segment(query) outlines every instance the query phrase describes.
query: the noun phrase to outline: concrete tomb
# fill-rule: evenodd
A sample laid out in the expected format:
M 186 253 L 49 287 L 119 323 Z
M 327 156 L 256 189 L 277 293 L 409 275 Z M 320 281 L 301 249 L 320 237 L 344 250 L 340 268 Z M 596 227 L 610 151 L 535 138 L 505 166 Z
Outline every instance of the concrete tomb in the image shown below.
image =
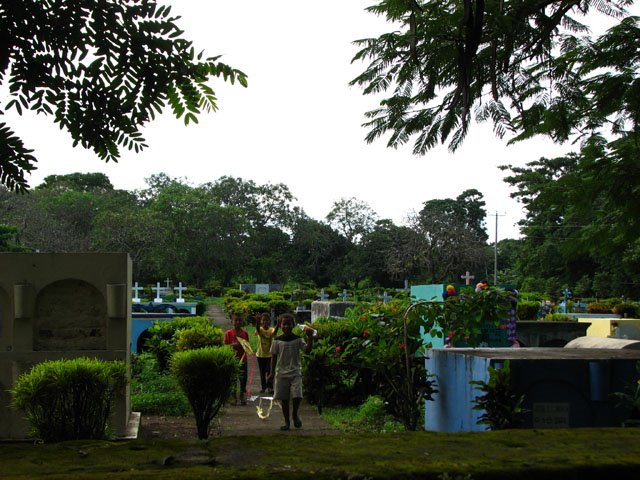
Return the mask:
M 108 361 L 119 360 L 130 364 L 131 298 L 131 261 L 128 254 L 70 254 L 0 253 L 0 439 L 25 439 L 30 428 L 21 413 L 9 407 L 11 399 L 8 390 L 13 388 L 18 377 L 42 361 L 83 357 L 96 358 Z M 127 435 L 130 417 L 129 392 L 128 386 L 126 392 L 115 402 L 113 415 L 110 423 L 116 436 L 122 437 Z
M 468 384 L 471 380 L 489 382 L 489 367 L 500 368 L 509 359 L 512 385 L 515 395 L 524 394 L 523 408 L 527 411 L 522 417 L 522 428 L 611 427 L 620 426 L 630 412 L 618 406 L 618 401 L 611 393 L 624 391 L 625 387 L 637 380 L 636 364 L 640 359 L 640 350 L 590 348 L 526 348 L 466 349 L 429 349 L 425 363 L 428 372 L 435 375 L 438 391 L 434 401 L 427 401 L 425 405 L 425 429 L 431 431 L 455 432 L 464 431 L 484 431 L 488 426 L 476 424 L 483 411 L 473 410 L 475 398 L 482 394 L 475 385 Z

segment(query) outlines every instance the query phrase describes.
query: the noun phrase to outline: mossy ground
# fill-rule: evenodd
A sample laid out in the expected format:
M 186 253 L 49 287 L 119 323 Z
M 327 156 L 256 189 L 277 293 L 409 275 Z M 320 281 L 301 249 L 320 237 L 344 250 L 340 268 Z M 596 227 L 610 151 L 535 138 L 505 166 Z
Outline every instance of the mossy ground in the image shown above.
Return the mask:
M 518 430 L 494 432 L 451 434 L 422 432 L 328 436 L 279 436 L 276 441 L 273 436 L 221 437 L 207 441 L 141 440 L 128 442 L 82 441 L 47 444 L 12 443 L 0 445 L 1 478 L 6 479 L 45 477 L 50 479 L 65 478 L 144 478 L 165 479 L 214 478 L 218 479 L 267 478 L 361 479 L 438 478 L 448 478 L 495 479 L 537 479 L 554 478 L 587 480 L 599 478 L 636 479 L 640 470 L 640 429 L 576 429 L 572 430 Z

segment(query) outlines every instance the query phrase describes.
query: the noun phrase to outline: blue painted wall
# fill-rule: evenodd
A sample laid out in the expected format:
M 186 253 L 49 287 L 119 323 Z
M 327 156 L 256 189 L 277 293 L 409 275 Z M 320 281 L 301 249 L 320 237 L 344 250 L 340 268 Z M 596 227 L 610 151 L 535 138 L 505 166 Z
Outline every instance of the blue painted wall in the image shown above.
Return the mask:
M 586 349 L 577 356 L 575 352 L 562 353 L 563 349 L 497 349 L 484 349 L 484 356 L 475 353 L 474 349 L 433 349 L 428 351 L 425 365 L 428 373 L 434 374 L 439 392 L 434 396 L 435 400 L 425 402 L 425 429 L 429 431 L 453 432 L 486 430 L 487 425 L 476 425 L 483 411 L 473 410 L 473 401 L 480 393 L 476 387 L 469 384 L 470 380 L 489 381 L 488 366 L 498 368 L 507 357 L 510 362 L 512 385 L 517 395 L 524 394 L 524 401 L 522 405 L 526 412 L 522 417 L 522 428 L 549 428 L 554 426 L 583 427 L 616 427 L 629 417 L 630 409 L 621 406 L 612 393 L 624 391 L 625 387 L 637 381 L 636 362 L 640 361 L 640 351 L 612 351 L 602 354 L 602 350 Z M 563 414 L 535 418 L 534 412 L 540 412 L 540 407 L 560 405 L 564 410 Z M 553 425 L 556 420 L 567 425 Z M 555 351 L 553 356 L 544 352 Z

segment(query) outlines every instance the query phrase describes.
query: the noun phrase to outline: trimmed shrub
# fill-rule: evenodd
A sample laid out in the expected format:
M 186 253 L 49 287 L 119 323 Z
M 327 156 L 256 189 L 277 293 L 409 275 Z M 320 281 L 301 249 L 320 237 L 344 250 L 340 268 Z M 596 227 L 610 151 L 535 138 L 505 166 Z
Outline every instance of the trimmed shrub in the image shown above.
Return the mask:
M 536 301 L 519 301 L 517 305 L 517 320 L 536 320 L 538 313 L 540 309 L 540 303 Z
M 33 429 L 32 435 L 48 442 L 82 439 L 100 439 L 105 437 L 107 425 L 115 396 L 123 390 L 127 383 L 126 363 L 120 361 L 110 362 L 82 357 L 69 360 L 60 360 L 46 361 L 36 365 L 28 372 L 19 377 L 12 392 L 14 407 L 24 412 Z
M 613 308 L 613 313 L 620 315 L 627 318 L 638 318 L 639 312 L 640 310 L 637 304 L 630 302 L 625 302 L 617 304 Z
M 193 410 L 199 439 L 208 439 L 210 423 L 230 396 L 239 372 L 239 364 L 234 352 L 228 345 L 219 347 L 212 347 L 175 353 L 171 360 L 171 370 L 176 377 L 180 386 L 186 395 Z
M 204 342 L 205 337 L 211 340 L 207 345 L 222 345 L 223 341 L 223 331 L 217 327 L 212 326 L 210 320 L 206 317 L 177 317 L 170 321 L 163 321 L 157 322 L 151 327 L 148 330 L 151 336 L 145 343 L 145 349 L 155 355 L 159 369 L 162 373 L 168 370 L 170 357 L 176 351 L 179 332 L 183 330 L 193 330 L 191 336 L 186 334 L 181 346 L 186 347 L 192 339 L 196 345 L 200 342 Z M 197 343 L 195 339 L 196 336 L 200 339 Z
M 566 314 L 556 313 L 549 313 L 544 317 L 544 321 L 559 322 L 575 321 L 576 322 L 578 321 L 577 318 L 572 317 Z
M 613 313 L 611 308 L 613 308 L 611 304 L 606 302 L 597 302 L 595 303 L 591 303 L 587 305 L 587 312 L 593 314 L 609 314 Z
M 212 325 L 196 325 L 196 327 L 180 329 L 175 332 L 176 346 L 176 351 L 182 351 L 207 347 L 210 346 L 223 345 L 224 335 L 221 329 Z

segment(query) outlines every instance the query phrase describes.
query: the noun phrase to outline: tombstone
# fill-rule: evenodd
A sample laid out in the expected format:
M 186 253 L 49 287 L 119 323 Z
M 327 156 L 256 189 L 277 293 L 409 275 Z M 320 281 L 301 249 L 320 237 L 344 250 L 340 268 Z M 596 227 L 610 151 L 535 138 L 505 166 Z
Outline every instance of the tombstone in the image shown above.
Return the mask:
M 128 254 L 102 254 L 94 253 L 72 254 L 0 253 L 0 386 L 0 439 L 23 439 L 28 437 L 29 425 L 22 417 L 22 413 L 9 408 L 10 398 L 7 390 L 14 387 L 17 377 L 42 361 L 85 356 L 105 360 L 122 360 L 130 367 L 131 291 L 131 261 Z M 127 435 L 130 418 L 134 418 L 129 409 L 129 387 L 116 399 L 113 415 L 110 423 L 116 436 L 123 437 Z
M 324 289 L 321 289 L 321 290 L 320 294 L 316 294 L 317 297 L 319 297 L 320 301 L 324 301 L 328 299 L 329 297 L 329 295 L 325 293 Z
M 155 287 L 156 292 L 156 296 L 153 301 L 155 303 L 162 303 L 163 301 L 163 299 L 161 297 L 161 291 L 160 282 L 157 282 L 156 289 Z
M 174 288 L 175 291 L 178 291 L 178 297 L 176 300 L 177 303 L 184 303 L 185 301 L 183 297 L 182 296 L 182 292 L 186 290 L 186 289 L 187 288 L 182 286 L 182 282 L 179 282 L 179 286 Z
M 475 279 L 475 276 L 471 275 L 469 271 L 466 271 L 465 275 L 462 275 L 461 278 L 465 280 L 465 285 L 467 285 L 467 286 L 471 285 L 471 280 Z
M 346 309 L 355 305 L 355 302 L 327 301 L 314 301 L 311 305 L 311 313 L 310 318 L 313 323 L 317 318 L 324 317 L 341 318 L 345 316 Z
M 377 297 L 383 301 L 383 304 L 387 304 L 393 297 L 389 295 L 388 295 L 386 291 L 384 291 L 383 294 L 384 295 L 380 295 Z
M 348 293 L 347 289 L 343 289 L 343 291 L 340 297 L 342 301 L 343 302 L 347 302 L 349 297 L 350 297 L 353 295 Z
M 135 282 L 135 284 L 133 288 L 132 286 L 132 290 L 134 293 L 134 297 L 132 298 L 132 302 L 135 303 L 140 303 L 141 300 L 138 294 L 139 291 L 144 289 L 143 288 L 138 286 L 138 282 Z
M 252 294 L 267 294 L 271 292 L 278 291 L 282 290 L 282 284 L 240 284 L 239 289 L 247 293 Z

